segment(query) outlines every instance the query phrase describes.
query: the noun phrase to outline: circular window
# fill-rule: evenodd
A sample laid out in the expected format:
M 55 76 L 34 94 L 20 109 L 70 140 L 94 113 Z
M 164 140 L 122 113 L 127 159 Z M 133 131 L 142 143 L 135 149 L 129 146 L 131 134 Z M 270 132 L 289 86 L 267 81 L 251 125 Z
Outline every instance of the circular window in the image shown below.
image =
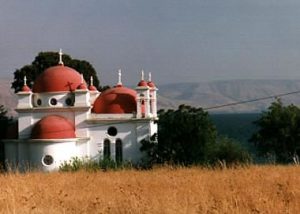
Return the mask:
M 42 160 L 42 162 L 43 164 L 48 166 L 52 164 L 53 164 L 54 160 L 52 156 L 50 155 L 45 155 Z
M 56 105 L 57 104 L 57 100 L 54 98 L 53 97 L 50 101 L 51 106 L 52 105 Z
M 114 127 L 109 127 L 108 130 L 108 134 L 111 136 L 116 136 L 117 134 L 117 129 Z
M 67 104 L 65 105 L 71 106 L 72 104 L 73 103 L 71 98 L 67 98 L 65 102 Z
M 40 106 L 42 105 L 42 100 L 40 99 L 37 100 L 37 105 Z

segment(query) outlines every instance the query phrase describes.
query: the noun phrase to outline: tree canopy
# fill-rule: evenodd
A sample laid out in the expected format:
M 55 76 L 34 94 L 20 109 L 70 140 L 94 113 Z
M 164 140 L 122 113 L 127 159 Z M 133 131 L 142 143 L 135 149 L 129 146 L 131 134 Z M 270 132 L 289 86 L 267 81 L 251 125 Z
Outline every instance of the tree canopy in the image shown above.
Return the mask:
M 250 156 L 240 145 L 228 138 L 218 137 L 216 128 L 211 119 L 208 113 L 201 108 L 197 108 L 184 105 L 180 105 L 177 110 L 160 110 L 158 113 L 159 117 L 158 124 L 158 134 L 151 137 L 150 140 L 146 139 L 141 142 L 142 144 L 141 150 L 147 152 L 147 158 L 144 163 L 149 167 L 154 164 L 168 163 L 184 165 L 199 164 L 209 164 L 214 165 L 223 162 L 227 165 L 231 165 L 239 163 L 247 163 L 251 160 Z
M 258 131 L 251 137 L 250 141 L 254 142 L 258 148 L 261 155 L 274 155 L 277 162 L 281 162 L 283 163 L 292 161 L 294 157 L 298 157 L 300 154 L 300 109 L 296 106 L 292 104 L 285 107 L 280 100 L 275 101 L 277 102 L 273 102 L 266 112 L 263 113 L 261 117 L 254 123 L 258 126 Z
M 178 163 L 186 165 L 205 160 L 205 151 L 208 145 L 215 142 L 216 138 L 216 129 L 211 121 L 207 112 L 204 112 L 202 108 L 195 108 L 181 104 L 177 110 L 170 110 L 166 111 L 162 110 L 158 111 L 159 116 L 158 131 L 158 143 L 150 144 L 144 143 L 142 150 L 146 150 L 150 153 L 149 156 L 154 156 L 157 158 L 157 162 L 165 162 Z M 155 136 L 151 139 L 154 140 Z
M 14 80 L 12 83 L 12 88 L 17 92 L 21 90 L 24 83 L 23 79 L 26 74 L 27 79 L 27 83 L 31 88 L 34 82 L 37 77 L 40 74 L 48 68 L 57 65 L 59 60 L 59 56 L 57 52 L 40 52 L 35 58 L 33 62 L 30 65 L 26 65 L 19 69 L 14 72 Z M 85 80 L 88 84 L 90 81 L 90 77 L 93 76 L 93 84 L 98 90 L 102 89 L 98 78 L 97 73 L 92 65 L 88 62 L 84 60 L 72 59 L 70 55 L 64 54 L 63 59 L 64 65 L 68 66 L 83 74 Z

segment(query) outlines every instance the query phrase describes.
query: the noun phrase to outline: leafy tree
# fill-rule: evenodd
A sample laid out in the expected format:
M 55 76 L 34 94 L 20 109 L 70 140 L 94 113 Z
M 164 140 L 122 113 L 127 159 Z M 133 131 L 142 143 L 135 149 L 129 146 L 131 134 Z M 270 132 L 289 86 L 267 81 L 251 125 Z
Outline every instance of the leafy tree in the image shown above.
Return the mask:
M 2 167 L 4 165 L 2 165 L 4 162 L 4 145 L 1 141 L 2 138 L 3 140 L 6 136 L 7 130 L 7 128 L 9 124 L 12 120 L 7 115 L 7 111 L 4 107 L 3 105 L 0 105 L 0 138 L 0 169 L 2 170 L 1 166 Z
M 6 118 L 7 111 L 2 104 L 1 106 L 0 104 L 0 119 Z
M 300 109 L 296 106 L 292 104 L 285 107 L 280 100 L 276 100 L 278 101 L 272 103 L 268 110 L 262 114 L 261 118 L 254 122 L 259 128 L 257 132 L 251 137 L 250 141 L 255 143 L 261 155 L 267 155 L 271 154 L 275 155 L 276 161 L 281 163 L 290 162 L 294 157 L 298 157 L 300 154 Z
M 201 108 L 196 108 L 184 105 L 182 105 L 176 110 L 170 110 L 166 111 L 162 110 L 159 111 L 158 134 L 158 142 L 156 142 L 156 136 L 152 136 L 150 140 L 143 140 L 141 150 L 147 152 L 150 164 L 155 163 L 164 163 L 164 162 L 187 165 L 204 162 L 206 158 L 207 150 L 210 144 L 214 144 L 216 140 L 216 129 L 210 119 L 208 113 Z
M 242 164 L 246 164 L 251 163 L 252 159 L 249 153 L 243 148 L 242 147 L 240 143 L 236 142 L 232 139 L 225 137 L 220 137 L 217 141 L 217 143 L 212 145 L 212 146 L 208 151 L 207 158 L 207 162 L 213 165 L 219 164 L 222 163 L 226 164 L 226 166 L 238 165 Z
M 38 75 L 42 73 L 46 69 L 52 66 L 57 65 L 59 60 L 59 56 L 57 52 L 40 52 L 35 58 L 33 62 L 29 65 L 26 65 L 19 69 L 14 72 L 14 80 L 12 83 L 12 87 L 16 92 L 20 91 L 24 83 L 23 80 L 24 76 L 26 75 L 28 81 L 27 83 L 31 88 Z M 94 86 L 98 88 L 98 91 L 102 89 L 99 82 L 96 71 L 90 63 L 84 60 L 72 59 L 69 55 L 65 54 L 63 56 L 63 61 L 65 65 L 70 67 L 74 69 L 83 74 L 85 80 L 89 83 L 90 81 L 90 76 L 93 76 L 94 81 L 93 82 Z

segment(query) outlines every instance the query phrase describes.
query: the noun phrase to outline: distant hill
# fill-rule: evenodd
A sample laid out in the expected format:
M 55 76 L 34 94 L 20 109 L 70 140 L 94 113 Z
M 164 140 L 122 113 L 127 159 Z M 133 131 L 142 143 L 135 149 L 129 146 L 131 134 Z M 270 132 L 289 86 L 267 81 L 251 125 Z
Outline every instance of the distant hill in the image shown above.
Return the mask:
M 158 93 L 158 109 L 163 108 L 177 108 L 178 105 L 183 104 L 206 108 L 240 101 L 249 100 L 297 91 L 300 91 L 300 80 L 228 80 L 226 81 L 217 81 L 193 83 L 176 83 L 172 84 L 158 85 L 159 90 Z M 256 112 L 260 112 L 266 109 L 274 99 L 268 99 L 244 104 L 209 110 L 212 112 L 219 113 L 233 113 Z M 16 115 L 13 109 L 14 109 L 17 103 L 16 96 L 10 88 L 10 84 L 11 80 L 0 80 L 0 104 L 2 104 L 8 108 L 10 115 Z M 300 93 L 282 97 L 282 101 L 285 103 L 293 103 L 296 105 L 300 105 Z
M 175 107 L 183 103 L 195 106 L 200 106 L 204 108 L 237 102 L 282 94 L 296 91 L 300 91 L 300 80 L 229 80 L 225 81 L 202 82 L 198 83 L 180 83 L 163 85 L 159 85 L 159 89 L 158 93 L 160 96 L 158 101 L 160 108 L 164 108 Z M 212 112 L 227 113 L 261 112 L 261 111 L 266 109 L 274 99 L 269 99 L 265 100 L 254 102 L 209 110 Z M 299 106 L 300 102 L 300 93 L 282 97 L 281 98 L 284 103 L 293 103 Z

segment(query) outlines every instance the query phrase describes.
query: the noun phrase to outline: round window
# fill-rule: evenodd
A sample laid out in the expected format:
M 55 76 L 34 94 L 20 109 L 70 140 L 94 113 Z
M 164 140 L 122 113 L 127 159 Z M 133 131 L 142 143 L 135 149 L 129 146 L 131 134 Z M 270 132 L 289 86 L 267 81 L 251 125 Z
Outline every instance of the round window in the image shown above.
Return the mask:
M 65 105 L 71 106 L 72 104 L 72 99 L 71 98 L 67 98 L 65 102 L 67 104 Z
M 52 156 L 50 155 L 45 155 L 42 160 L 42 162 L 43 164 L 48 166 L 52 164 L 53 164 L 54 160 Z
M 50 101 L 51 106 L 52 105 L 56 105 L 57 104 L 57 100 L 54 98 L 53 97 Z
M 111 136 L 116 136 L 117 134 L 117 129 L 114 127 L 109 127 L 108 130 L 108 134 Z
M 42 100 L 40 99 L 37 100 L 37 105 L 40 106 L 42 105 Z

